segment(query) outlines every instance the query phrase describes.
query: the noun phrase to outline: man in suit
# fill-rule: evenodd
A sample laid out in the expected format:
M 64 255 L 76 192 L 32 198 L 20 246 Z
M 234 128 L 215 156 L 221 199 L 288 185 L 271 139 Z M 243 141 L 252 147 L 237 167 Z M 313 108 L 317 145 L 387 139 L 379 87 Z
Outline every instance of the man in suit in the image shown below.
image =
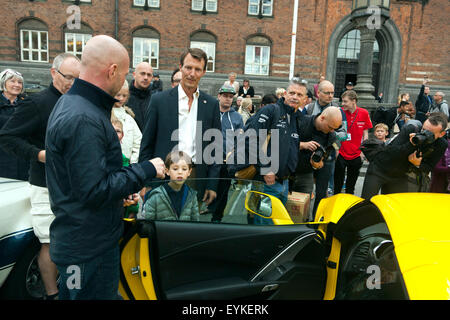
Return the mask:
M 141 143 L 140 160 L 155 154 L 164 159 L 177 146 L 179 150 L 186 152 L 193 159 L 194 169 L 191 178 L 213 178 L 204 183 L 196 185 L 199 198 L 208 205 L 215 199 L 221 163 L 211 163 L 202 153 L 210 142 L 203 139 L 205 131 L 209 129 L 216 129 L 221 132 L 220 112 L 218 100 L 199 90 L 198 85 L 200 80 L 206 73 L 207 56 L 203 50 L 196 48 L 190 48 L 181 57 L 179 66 L 182 76 L 180 84 L 173 88 L 152 96 L 146 116 L 146 121 L 143 132 L 143 137 Z

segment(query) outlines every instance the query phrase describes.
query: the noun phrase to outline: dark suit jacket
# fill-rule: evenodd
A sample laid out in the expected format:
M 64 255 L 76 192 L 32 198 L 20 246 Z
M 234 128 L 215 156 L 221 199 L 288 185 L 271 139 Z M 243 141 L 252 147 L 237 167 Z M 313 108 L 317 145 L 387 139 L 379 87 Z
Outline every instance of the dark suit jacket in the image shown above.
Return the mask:
M 173 131 L 178 129 L 178 85 L 174 88 L 152 95 L 145 119 L 145 124 L 141 144 L 139 161 L 148 160 L 158 157 L 164 160 L 166 157 L 178 143 L 178 141 L 171 141 L 171 136 Z M 201 91 L 200 92 L 198 103 L 197 121 L 201 121 L 202 125 L 202 138 L 206 130 L 213 128 L 221 130 L 220 112 L 218 100 Z M 220 170 L 220 164 L 205 165 L 202 155 L 202 163 L 196 164 L 197 178 L 219 178 Z M 206 189 L 217 191 L 217 179 L 213 179 L 206 184 Z M 211 141 L 202 141 L 202 148 L 197 147 L 197 159 L 199 159 L 199 155 Z
M 248 95 L 250 95 L 250 97 L 254 97 L 255 93 L 254 92 L 254 88 L 251 86 L 250 85 L 246 95 L 244 93 L 243 86 L 240 86 L 238 95 L 240 96 L 244 96 L 244 98 Z

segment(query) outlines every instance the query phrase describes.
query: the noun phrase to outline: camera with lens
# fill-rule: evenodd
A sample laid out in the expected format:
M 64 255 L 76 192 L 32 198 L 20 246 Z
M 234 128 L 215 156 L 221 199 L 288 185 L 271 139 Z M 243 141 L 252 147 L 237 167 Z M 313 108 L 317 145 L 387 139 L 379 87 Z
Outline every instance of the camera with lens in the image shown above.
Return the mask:
M 322 159 L 326 159 L 328 156 L 327 152 L 323 146 L 319 145 L 319 146 L 314 152 L 312 155 L 312 161 L 317 163 L 321 161 Z
M 430 144 L 434 142 L 435 138 L 434 133 L 431 132 L 427 130 L 425 130 L 421 132 L 416 134 L 412 139 L 412 143 L 416 146 L 418 147 Z

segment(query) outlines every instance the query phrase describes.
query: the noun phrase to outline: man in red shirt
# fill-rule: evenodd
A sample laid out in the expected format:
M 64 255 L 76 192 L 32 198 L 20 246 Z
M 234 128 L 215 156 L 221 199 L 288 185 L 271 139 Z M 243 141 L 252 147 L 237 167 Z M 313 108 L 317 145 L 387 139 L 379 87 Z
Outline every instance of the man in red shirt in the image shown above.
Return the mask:
M 347 90 L 342 95 L 342 109 L 344 110 L 347 120 L 347 140 L 342 142 L 336 162 L 334 176 L 334 194 L 340 193 L 342 189 L 344 181 L 346 167 L 347 169 L 347 175 L 345 192 L 349 194 L 354 194 L 354 189 L 362 164 L 362 160 L 360 146 L 362 141 L 368 139 L 368 131 L 372 126 L 368 111 L 363 108 L 357 107 L 357 95 L 355 91 L 351 90 Z

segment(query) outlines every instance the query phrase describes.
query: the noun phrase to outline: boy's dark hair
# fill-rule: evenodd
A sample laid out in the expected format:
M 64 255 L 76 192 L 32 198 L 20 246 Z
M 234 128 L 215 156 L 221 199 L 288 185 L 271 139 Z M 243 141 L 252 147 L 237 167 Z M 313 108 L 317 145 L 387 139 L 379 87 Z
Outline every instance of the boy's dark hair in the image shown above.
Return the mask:
M 438 112 L 434 112 L 436 113 L 431 113 L 427 120 L 434 126 L 436 126 L 441 125 L 442 131 L 446 130 L 448 123 L 447 117 L 444 113 Z
M 208 58 L 206 54 L 202 49 L 196 48 L 190 48 L 184 52 L 181 56 L 180 61 L 180 65 L 182 66 L 184 65 L 184 61 L 187 55 L 189 54 L 194 58 L 200 61 L 204 60 L 204 64 L 203 71 L 206 70 Z
M 186 153 L 182 151 L 178 150 L 177 151 L 173 151 L 168 154 L 165 160 L 165 164 L 166 168 L 169 168 L 172 164 L 176 163 L 181 160 L 185 160 L 190 170 L 192 167 L 192 160 L 190 156 Z

